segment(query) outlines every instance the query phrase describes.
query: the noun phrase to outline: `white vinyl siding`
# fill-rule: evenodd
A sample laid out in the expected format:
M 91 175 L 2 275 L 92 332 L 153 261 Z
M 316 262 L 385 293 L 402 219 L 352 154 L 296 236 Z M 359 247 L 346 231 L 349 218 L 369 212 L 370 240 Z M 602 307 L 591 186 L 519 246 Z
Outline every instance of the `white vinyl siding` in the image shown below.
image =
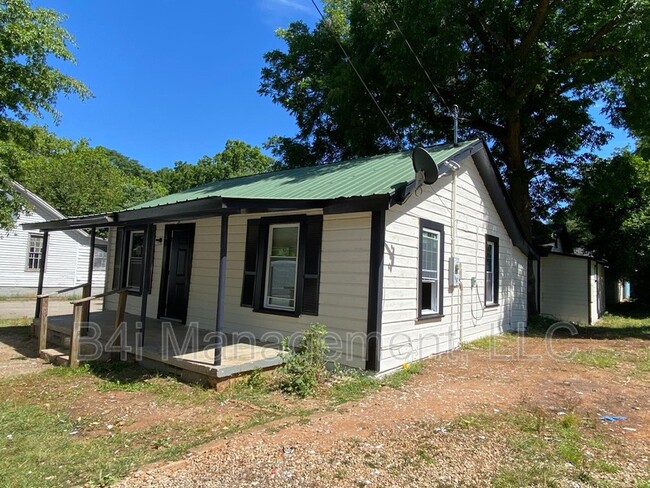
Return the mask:
M 56 216 L 39 208 L 38 204 L 34 202 L 34 210 L 20 214 L 13 230 L 0 232 L 0 296 L 21 295 L 34 295 L 37 289 L 39 274 L 38 270 L 28 270 L 28 256 L 30 235 L 35 235 L 34 231 L 24 231 L 21 224 L 40 222 L 56 218 Z M 49 233 L 44 282 L 44 290 L 49 292 L 86 283 L 88 270 L 89 238 L 76 231 L 54 231 Z M 104 272 L 95 272 L 93 276 L 95 287 L 93 291 L 99 293 L 103 290 Z
M 472 160 L 464 159 L 456 175 L 457 181 L 455 255 L 452 251 L 451 212 L 452 204 L 451 177 L 443 177 L 432 185 L 423 185 L 421 193 L 411 196 L 403 206 L 397 205 L 386 212 L 386 228 L 383 279 L 382 336 L 381 369 L 385 371 L 398 367 L 404 363 L 456 348 L 461 340 L 465 342 L 525 325 L 527 318 L 527 258 L 512 242 Z M 447 263 L 445 259 L 440 277 L 443 281 L 444 316 L 432 319 L 418 318 L 418 297 L 419 275 L 418 269 L 419 227 L 421 219 L 437 222 L 445 226 L 444 256 L 457 256 L 462 267 L 462 287 L 449 288 Z M 484 308 L 485 275 L 485 234 L 499 238 L 500 307 Z M 476 277 L 476 288 L 471 287 L 471 277 Z
M 342 342 L 333 342 L 333 353 L 341 364 L 357 368 L 365 368 L 366 346 L 363 337 L 367 329 L 367 317 L 370 257 L 371 212 L 323 216 L 323 227 L 319 300 L 319 316 L 303 315 L 296 317 L 259 313 L 240 305 L 242 286 L 247 220 L 278 215 L 314 215 L 323 213 L 317 209 L 298 212 L 284 212 L 257 214 L 234 215 L 229 218 L 225 319 L 224 328 L 226 333 L 241 334 L 251 333 L 258 339 L 279 342 L 282 338 L 306 330 L 312 322 L 326 323 L 328 332 L 341 338 Z M 193 220 L 196 226 L 187 322 L 212 331 L 215 327 L 220 240 L 220 217 Z M 163 249 L 162 242 L 156 242 L 154 257 L 154 268 L 152 292 L 148 298 L 147 317 L 157 317 Z M 140 296 L 128 296 L 126 312 L 140 314 Z M 115 243 L 115 230 L 110 230 L 108 274 L 112 274 Z M 106 308 L 113 311 L 116 306 L 116 297 L 107 297 Z M 156 227 L 156 237 L 162 241 L 165 226 L 159 223 Z M 112 277 L 107 275 L 107 282 L 111 283 Z

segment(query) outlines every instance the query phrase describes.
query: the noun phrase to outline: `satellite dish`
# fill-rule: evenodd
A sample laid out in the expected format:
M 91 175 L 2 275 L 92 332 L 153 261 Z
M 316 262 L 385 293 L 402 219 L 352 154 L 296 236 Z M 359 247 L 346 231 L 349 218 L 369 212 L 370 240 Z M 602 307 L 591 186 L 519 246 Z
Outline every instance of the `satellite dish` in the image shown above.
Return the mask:
M 424 183 L 431 185 L 437 181 L 439 175 L 437 166 L 431 155 L 423 147 L 416 147 L 412 154 L 412 159 L 414 170 L 416 174 L 416 179 L 423 178 Z

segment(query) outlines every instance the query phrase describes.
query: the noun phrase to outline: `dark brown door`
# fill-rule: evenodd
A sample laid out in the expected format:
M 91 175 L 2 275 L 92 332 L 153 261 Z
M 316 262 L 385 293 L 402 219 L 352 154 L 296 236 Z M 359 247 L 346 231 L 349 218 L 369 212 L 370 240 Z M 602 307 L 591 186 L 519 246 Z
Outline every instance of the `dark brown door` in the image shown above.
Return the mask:
M 161 306 L 159 310 L 160 317 L 185 322 L 187 317 L 193 248 L 194 234 L 194 224 L 188 225 L 168 226 L 166 230 L 166 254 L 165 265 L 163 269 L 163 287 L 161 291 Z

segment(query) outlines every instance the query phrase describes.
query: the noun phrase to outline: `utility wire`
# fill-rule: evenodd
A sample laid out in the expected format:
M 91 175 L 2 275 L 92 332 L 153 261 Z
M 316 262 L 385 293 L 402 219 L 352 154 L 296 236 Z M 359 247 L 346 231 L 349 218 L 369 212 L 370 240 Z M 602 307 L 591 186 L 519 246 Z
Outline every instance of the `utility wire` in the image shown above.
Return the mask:
M 386 122 L 389 127 L 395 136 L 399 149 L 402 145 L 402 139 L 396 131 L 375 97 L 365 82 L 363 78 L 357 69 L 340 40 L 332 28 L 330 21 L 324 15 L 315 0 L 310 0 L 319 14 L 325 25 L 345 56 L 346 60 L 350 65 L 356 74 L 362 84 Z
M 428 72 L 424 66 L 419 56 L 417 55 L 410 42 L 402 30 L 392 14 L 390 7 L 386 6 L 387 13 L 398 31 L 404 40 L 409 49 L 415 58 L 418 64 L 424 73 L 426 77 L 434 89 L 439 99 L 446 108 L 449 113 L 453 112 L 449 106 L 440 92 L 438 88 L 430 76 Z

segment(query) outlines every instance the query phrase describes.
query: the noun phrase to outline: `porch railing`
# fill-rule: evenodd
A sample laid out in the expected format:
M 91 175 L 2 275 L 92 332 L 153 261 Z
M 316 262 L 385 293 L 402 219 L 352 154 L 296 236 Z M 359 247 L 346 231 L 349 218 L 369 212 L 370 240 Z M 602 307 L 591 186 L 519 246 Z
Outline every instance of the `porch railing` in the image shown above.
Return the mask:
M 124 327 L 124 317 L 126 306 L 126 302 L 128 294 L 125 288 L 114 289 L 110 291 L 90 296 L 90 283 L 68 288 L 51 293 L 37 296 L 40 301 L 39 353 L 46 349 L 47 345 L 48 319 L 49 298 L 58 295 L 83 287 L 83 298 L 69 302 L 73 305 L 73 322 L 70 343 L 69 365 L 76 368 L 79 364 L 80 340 L 82 327 L 82 323 L 88 322 L 89 317 L 90 303 L 94 300 L 107 297 L 112 295 L 119 294 L 118 304 L 115 317 L 115 331 L 118 332 Z M 122 353 L 121 333 L 117 333 L 114 345 L 117 352 L 116 355 L 121 357 Z
M 72 333 L 70 343 L 70 348 L 69 363 L 70 367 L 77 367 L 79 363 L 80 344 L 81 326 L 82 322 L 88 322 L 84 318 L 85 309 L 90 306 L 90 301 L 107 297 L 115 294 L 119 295 L 115 318 L 115 336 L 116 340 L 113 344 L 114 350 L 113 354 L 121 358 L 123 345 L 121 329 L 125 326 L 124 317 L 126 306 L 126 302 L 128 295 L 126 287 L 109 291 L 70 302 L 74 308 Z
M 39 314 L 38 318 L 39 330 L 39 352 L 46 348 L 47 338 L 49 299 L 52 297 L 73 291 L 79 289 L 83 289 L 82 298 L 89 297 L 91 292 L 91 286 L 88 282 L 83 284 L 70 287 L 46 294 L 37 295 L 37 299 L 39 302 Z M 89 305 L 84 309 L 85 317 L 88 317 L 89 311 Z M 33 335 L 35 335 L 35 327 L 37 323 L 36 317 L 33 323 Z

